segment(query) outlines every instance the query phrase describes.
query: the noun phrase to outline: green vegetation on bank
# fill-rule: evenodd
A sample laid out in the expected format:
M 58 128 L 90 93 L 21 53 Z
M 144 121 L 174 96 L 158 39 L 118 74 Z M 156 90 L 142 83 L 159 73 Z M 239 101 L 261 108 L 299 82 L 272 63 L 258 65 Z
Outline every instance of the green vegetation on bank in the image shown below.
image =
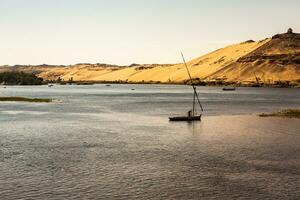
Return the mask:
M 34 74 L 30 74 L 22 72 L 12 71 L 14 72 L 4 72 L 0 73 L 0 84 L 7 85 L 40 85 L 43 83 L 43 79 L 38 77 Z
M 41 103 L 49 103 L 53 101 L 51 99 L 39 98 L 33 98 L 17 97 L 0 97 L 0 101 L 10 101 L 25 102 Z
M 286 109 L 288 110 L 283 110 L 278 112 L 272 113 L 263 113 L 258 116 L 262 117 L 283 117 L 292 118 L 296 118 L 300 119 L 300 109 Z

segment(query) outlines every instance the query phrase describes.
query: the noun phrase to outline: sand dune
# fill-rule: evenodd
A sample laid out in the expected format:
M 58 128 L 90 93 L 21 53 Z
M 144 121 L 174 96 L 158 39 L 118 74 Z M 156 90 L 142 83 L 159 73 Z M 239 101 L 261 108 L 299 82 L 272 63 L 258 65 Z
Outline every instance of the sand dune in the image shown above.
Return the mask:
M 260 41 L 248 41 L 238 44 L 231 45 L 208 54 L 192 60 L 187 63 L 191 72 L 193 79 L 204 81 L 222 80 L 226 82 L 254 82 L 258 79 L 263 82 L 286 81 L 300 81 L 300 34 L 288 33 L 275 35 L 271 38 Z M 188 76 L 185 68 L 183 64 L 166 65 L 142 65 L 120 66 L 100 64 L 79 64 L 70 66 L 16 66 L 11 69 L 37 73 L 41 77 L 47 80 L 56 80 L 60 78 L 64 80 L 68 80 L 72 78 L 75 81 L 101 81 L 144 82 L 181 83 L 188 80 Z M 0 70 L 3 71 L 8 70 L 8 67 L 2 67 Z
M 160 82 L 165 83 L 169 82 L 180 83 L 189 79 L 185 68 L 183 64 L 177 64 L 173 65 L 142 65 L 123 67 L 116 66 L 110 67 L 104 66 L 106 67 L 98 66 L 84 65 L 65 67 L 51 67 L 39 68 L 42 72 L 38 75 L 46 79 L 56 79 L 60 77 L 64 80 L 68 80 L 72 77 L 75 81 L 116 81 L 139 82 Z M 200 57 L 188 62 L 188 65 L 193 78 L 210 79 L 212 74 L 225 67 L 226 66 L 235 62 L 241 57 L 253 51 L 268 41 L 268 40 L 261 42 L 250 42 L 233 45 L 217 50 L 209 54 Z

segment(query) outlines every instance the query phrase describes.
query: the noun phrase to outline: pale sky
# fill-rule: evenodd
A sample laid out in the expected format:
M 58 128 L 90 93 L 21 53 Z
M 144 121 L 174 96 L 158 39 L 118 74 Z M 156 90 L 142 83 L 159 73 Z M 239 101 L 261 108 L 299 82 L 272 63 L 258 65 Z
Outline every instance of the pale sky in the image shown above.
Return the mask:
M 238 43 L 250 39 L 259 40 L 287 30 L 291 26 L 295 32 L 300 32 L 300 0 L 294 0 L 0 0 L 0 65 L 29 64 L 72 64 L 85 62 L 92 63 L 106 63 L 124 65 L 135 63 L 174 63 L 181 62 L 180 51 L 183 51 L 188 60 L 232 43 Z

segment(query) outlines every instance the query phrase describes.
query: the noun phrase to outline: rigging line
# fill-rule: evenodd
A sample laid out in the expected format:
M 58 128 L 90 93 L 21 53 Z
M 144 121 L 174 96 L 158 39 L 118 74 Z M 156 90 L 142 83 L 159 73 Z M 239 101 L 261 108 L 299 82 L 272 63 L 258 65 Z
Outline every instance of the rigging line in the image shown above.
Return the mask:
M 183 53 L 181 51 L 181 54 L 183 61 L 188 73 L 191 83 L 192 86 L 194 90 L 194 92 L 196 95 L 196 97 L 202 111 L 203 111 L 203 108 L 199 99 L 199 97 L 196 91 L 196 88 L 194 84 L 190 73 L 188 69 L 188 67 L 185 60 Z
M 183 53 L 181 51 L 181 54 L 183 61 L 188 73 L 192 86 L 194 86 L 191 75 L 188 69 L 188 67 L 185 60 Z

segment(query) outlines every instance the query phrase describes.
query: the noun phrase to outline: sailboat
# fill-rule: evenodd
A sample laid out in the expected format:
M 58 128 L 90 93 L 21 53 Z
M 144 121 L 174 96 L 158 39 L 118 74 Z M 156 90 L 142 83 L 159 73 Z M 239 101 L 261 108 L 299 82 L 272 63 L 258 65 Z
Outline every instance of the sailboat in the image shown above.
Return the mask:
M 225 91 L 235 91 L 237 86 L 236 87 L 236 83 L 233 87 L 227 86 L 229 87 L 223 87 L 222 90 Z M 238 83 L 240 79 L 240 68 L 239 66 L 239 70 Z
M 190 73 L 183 54 L 182 52 L 181 54 L 185 67 L 187 70 L 188 75 L 190 79 L 191 85 L 193 89 L 194 93 L 193 98 L 193 103 L 192 110 L 188 111 L 187 115 L 185 116 L 169 117 L 169 120 L 172 121 L 201 121 L 201 114 L 199 115 L 197 115 L 196 110 L 196 100 L 199 105 L 202 112 L 203 112 L 203 108 L 199 99 L 198 92 L 197 94 L 196 87 L 193 82 L 192 77 Z

